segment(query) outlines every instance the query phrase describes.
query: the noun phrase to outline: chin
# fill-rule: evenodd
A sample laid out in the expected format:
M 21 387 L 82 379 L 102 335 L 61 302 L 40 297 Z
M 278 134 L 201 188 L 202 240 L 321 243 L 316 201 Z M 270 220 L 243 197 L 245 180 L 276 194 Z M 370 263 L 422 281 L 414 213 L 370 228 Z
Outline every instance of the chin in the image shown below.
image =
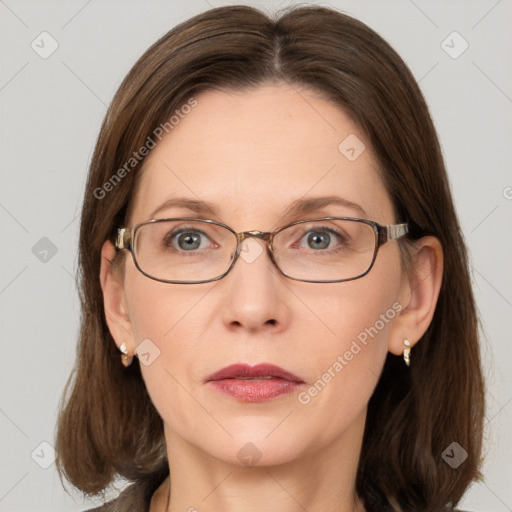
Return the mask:
M 234 438 L 229 438 L 225 442 L 202 448 L 216 458 L 228 464 L 244 467 L 259 467 L 274 466 L 288 463 L 299 457 L 301 452 L 307 451 L 307 444 L 301 450 L 300 437 L 292 435 L 288 426 L 286 429 L 279 433 L 266 429 L 248 429 L 238 432 L 230 431 Z

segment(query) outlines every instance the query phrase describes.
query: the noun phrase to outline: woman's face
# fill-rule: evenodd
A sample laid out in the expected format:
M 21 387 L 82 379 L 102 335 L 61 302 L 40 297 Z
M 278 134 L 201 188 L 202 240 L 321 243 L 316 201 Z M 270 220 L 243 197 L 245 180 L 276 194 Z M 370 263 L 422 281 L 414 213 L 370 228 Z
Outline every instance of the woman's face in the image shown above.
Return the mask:
M 199 284 L 168 284 L 149 279 L 137 270 L 130 256 L 125 263 L 124 302 L 133 338 L 133 348 L 144 341 L 145 364 L 139 364 L 150 396 L 164 423 L 167 443 L 178 443 L 219 460 L 236 464 L 277 464 L 313 454 L 337 441 L 358 445 L 361 439 L 368 401 L 381 373 L 392 333 L 396 338 L 403 278 L 397 241 L 382 245 L 372 271 L 361 279 L 338 283 L 312 283 L 290 280 L 281 274 L 268 257 L 263 240 L 253 238 L 247 246 L 255 257 L 239 259 L 230 273 L 221 280 Z M 157 208 L 171 198 L 183 197 L 214 204 L 216 213 L 201 216 L 222 222 L 239 232 L 252 230 L 269 231 L 296 220 L 333 216 L 365 217 L 383 224 L 394 224 L 392 205 L 378 174 L 378 165 L 361 130 L 339 108 L 305 90 L 282 86 L 264 86 L 245 92 L 208 91 L 196 97 L 197 103 L 149 153 L 128 226 L 154 218 L 199 216 L 196 211 L 170 206 L 152 215 Z M 222 392 L 206 378 L 226 366 L 239 363 L 252 366 L 262 363 L 274 364 L 298 376 L 303 383 L 283 394 L 258 402 L 244 400 Z M 282 213 L 293 201 L 334 195 L 356 204 L 366 213 L 348 205 L 332 204 L 296 217 L 283 217 Z

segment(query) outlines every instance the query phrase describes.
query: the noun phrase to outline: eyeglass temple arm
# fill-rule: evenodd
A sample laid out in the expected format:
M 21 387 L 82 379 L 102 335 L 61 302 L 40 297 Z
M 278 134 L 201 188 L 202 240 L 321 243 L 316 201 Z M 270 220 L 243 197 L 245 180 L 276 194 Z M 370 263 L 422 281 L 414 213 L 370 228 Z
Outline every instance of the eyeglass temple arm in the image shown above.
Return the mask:
M 119 249 L 124 249 L 131 250 L 131 242 L 132 242 L 131 238 L 132 234 L 130 229 L 125 228 L 118 228 L 117 235 L 115 242 L 115 247 Z
M 392 225 L 382 226 L 378 226 L 379 236 L 379 245 L 389 241 L 401 238 L 409 232 L 407 223 L 406 223 Z

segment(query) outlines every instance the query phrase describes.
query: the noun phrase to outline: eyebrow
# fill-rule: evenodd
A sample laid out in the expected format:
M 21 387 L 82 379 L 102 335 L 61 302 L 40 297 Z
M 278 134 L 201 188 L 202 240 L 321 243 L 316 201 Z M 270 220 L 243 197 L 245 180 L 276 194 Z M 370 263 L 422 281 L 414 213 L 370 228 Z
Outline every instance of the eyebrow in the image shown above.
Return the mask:
M 298 199 L 292 202 L 282 213 L 282 217 L 301 216 L 313 213 L 326 207 L 331 205 L 340 206 L 354 210 L 359 215 L 364 218 L 368 217 L 365 210 L 358 204 L 338 196 L 331 195 L 329 196 L 314 197 L 303 199 Z M 201 215 L 214 216 L 218 214 L 216 206 L 212 203 L 206 201 L 183 197 L 175 197 L 167 200 L 159 206 L 151 213 L 150 218 L 154 218 L 159 213 L 170 208 L 179 208 L 188 210 Z

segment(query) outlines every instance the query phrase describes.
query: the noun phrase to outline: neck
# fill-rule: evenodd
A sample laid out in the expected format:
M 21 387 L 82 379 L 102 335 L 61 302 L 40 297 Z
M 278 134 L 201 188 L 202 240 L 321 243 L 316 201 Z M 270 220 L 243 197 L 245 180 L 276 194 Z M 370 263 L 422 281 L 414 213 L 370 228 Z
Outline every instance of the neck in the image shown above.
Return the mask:
M 171 479 L 166 480 L 154 497 L 155 503 L 159 495 L 158 508 L 152 504 L 151 512 L 216 512 L 220 510 L 224 512 L 274 510 L 281 512 L 295 512 L 302 509 L 311 512 L 363 512 L 364 508 L 355 491 L 356 474 L 361 446 L 364 421 L 364 414 L 352 427 L 350 432 L 346 432 L 326 445 L 288 461 L 272 465 L 248 467 L 221 461 L 190 444 L 182 437 L 165 427 L 165 431 Z

